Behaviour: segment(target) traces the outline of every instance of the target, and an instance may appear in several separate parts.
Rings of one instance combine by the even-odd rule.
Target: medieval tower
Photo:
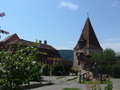
[[[73,67],[79,70],[80,72],[80,70],[84,70],[88,69],[87,67],[87,63],[89,60],[89,59],[94,52],[98,52],[102,50],[102,47],[101,47],[97,38],[95,34],[94,30],[90,21],[89,16],[86,21],[80,37],[75,47],[74,48],[74,62]]]

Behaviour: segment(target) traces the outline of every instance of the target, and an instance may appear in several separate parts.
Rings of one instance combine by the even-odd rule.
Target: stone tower
[[[80,37],[75,47],[74,48],[74,62],[73,67],[79,70],[84,70],[89,69],[87,66],[87,61],[88,63],[89,59],[94,52],[98,52],[102,50],[102,47],[101,47],[97,38],[95,34],[94,30],[90,21],[89,16],[86,21]]]

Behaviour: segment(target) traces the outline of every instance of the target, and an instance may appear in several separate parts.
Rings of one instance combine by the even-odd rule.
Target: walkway
[[[44,77],[44,82],[41,83],[48,82],[50,83],[43,85],[38,84],[35,86],[31,88],[27,89],[24,90],[62,90],[64,88],[79,88],[83,90],[90,90],[92,89],[88,89],[92,86],[88,84],[89,85],[83,84],[79,84],[78,82],[78,78],[74,80],[65,82],[66,81],[58,80],[57,81],[56,77],[61,77],[59,76],[44,76],[43,79]],[[120,90],[120,79],[111,79],[113,82],[113,90]],[[105,84],[100,84],[101,89],[104,90],[104,87],[107,85]],[[67,79],[68,77],[71,78],[70,76],[66,76]],[[53,84],[54,83],[56,84]]]

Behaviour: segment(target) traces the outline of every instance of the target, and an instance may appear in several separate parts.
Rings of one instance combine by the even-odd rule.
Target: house
[[[39,55],[38,60],[38,61],[46,63],[44,62],[47,60],[58,60],[56,61],[62,60],[62,59],[59,53],[55,48],[50,45],[48,45],[46,39],[43,44],[40,39],[39,43],[37,43],[36,47],[38,48],[40,52],[44,52],[47,54],[45,55],[41,55],[43,54]],[[19,38],[17,34],[15,34],[8,36],[8,37],[1,41],[1,45],[6,46],[13,45],[14,47],[19,44],[21,44],[21,46],[34,46],[34,42],[29,41],[25,40]]]
[[[74,48],[74,62],[73,67],[79,70],[80,71],[84,70],[89,69],[88,64],[87,64],[89,61],[89,59],[94,52],[98,52],[102,50],[102,47],[101,47],[96,35],[93,28],[89,18],[89,16],[86,21],[83,29],[79,39],[78,40],[78,41],[75,47]]]

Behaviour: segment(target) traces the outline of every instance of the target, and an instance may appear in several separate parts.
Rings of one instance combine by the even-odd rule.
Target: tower
[[[89,60],[89,59],[94,52],[98,52],[102,50],[102,47],[101,47],[99,42],[95,34],[94,30],[90,21],[89,16],[86,20],[85,24],[79,39],[75,47],[74,48],[74,62],[73,67],[79,70],[84,70],[88,69],[87,67],[87,63]]]

